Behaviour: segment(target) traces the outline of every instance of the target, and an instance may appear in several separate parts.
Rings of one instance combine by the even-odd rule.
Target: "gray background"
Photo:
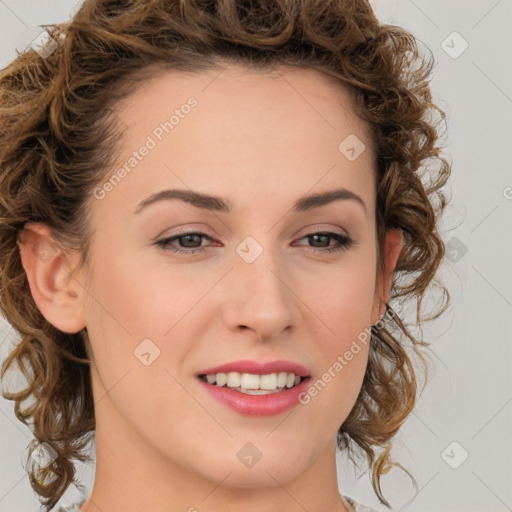
[[[431,86],[435,100],[447,114],[448,126],[444,153],[453,164],[453,173],[449,190],[453,197],[445,215],[443,236],[450,250],[439,275],[450,291],[453,304],[442,319],[426,326],[425,333],[439,359],[417,407],[397,437],[393,455],[416,477],[419,492],[415,500],[407,504],[415,494],[408,476],[396,468],[382,478],[383,492],[396,510],[431,511],[498,512],[512,510],[512,375],[510,369],[512,358],[512,271],[512,175],[511,171],[512,121],[512,0],[374,0],[375,12],[382,21],[405,27],[432,49],[436,60]],[[24,512],[40,510],[21,464],[22,455],[32,435],[14,416],[12,403],[0,397],[0,512]],[[15,55],[14,49],[30,40],[31,28],[67,19],[76,2],[71,0],[34,1],[22,0],[0,0],[0,67],[4,67]],[[355,471],[339,453],[339,479],[341,491],[381,510],[386,510],[373,494],[367,470]],[[8,323],[0,320],[0,361],[16,338]],[[78,467],[89,490],[94,476],[94,467]],[[61,504],[69,503],[79,494],[72,486],[61,500]],[[470,45],[460,56],[463,40],[451,34],[455,31]]]

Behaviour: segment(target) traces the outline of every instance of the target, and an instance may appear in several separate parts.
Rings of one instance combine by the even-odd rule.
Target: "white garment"
[[[378,512],[373,508],[358,502],[352,498],[344,495],[342,495],[349,505],[353,508],[353,512]],[[53,512],[80,512],[80,508],[86,500],[81,501],[83,502],[73,504],[65,507],[60,507]]]

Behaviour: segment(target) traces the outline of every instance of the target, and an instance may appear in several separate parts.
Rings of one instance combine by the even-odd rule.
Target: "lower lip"
[[[293,407],[299,403],[299,395],[306,390],[309,385],[310,377],[306,377],[297,386],[275,393],[264,395],[250,395],[235,391],[225,386],[221,387],[210,384],[198,378],[200,382],[211,395],[220,402],[226,405],[231,409],[239,413],[254,416],[267,416],[279,414]]]

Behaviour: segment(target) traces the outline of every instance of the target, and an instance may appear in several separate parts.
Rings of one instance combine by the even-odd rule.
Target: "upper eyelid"
[[[301,237],[321,232],[328,232],[347,237],[353,238],[352,234],[348,231],[352,231],[355,226],[351,226],[351,222],[349,219],[338,219],[333,223],[329,223],[315,222],[302,227],[299,231],[305,230],[305,234]],[[209,237],[213,240],[218,239],[217,236],[206,231],[210,228],[204,228],[205,224],[201,222],[198,222],[199,227],[194,227],[195,222],[190,224],[177,227],[178,231],[163,237],[163,233],[168,232],[168,229],[153,237],[153,241],[180,236],[185,236],[188,234],[192,234],[201,233],[201,234]],[[324,224],[326,226],[322,228],[313,227]],[[349,220],[348,226],[344,226],[347,220]],[[230,228],[229,232],[233,232]]]

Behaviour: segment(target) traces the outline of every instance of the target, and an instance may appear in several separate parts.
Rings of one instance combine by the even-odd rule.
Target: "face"
[[[373,159],[366,127],[352,112],[348,94],[315,70],[282,69],[271,74],[230,67],[219,74],[166,72],[155,76],[118,108],[116,114],[129,128],[123,137],[123,154],[111,180],[95,192],[89,203],[94,231],[83,312],[94,364],[92,372],[98,431],[129,432],[146,451],[173,465],[215,482],[230,473],[230,485],[250,487],[268,482],[268,471],[283,483],[306,471],[334,441],[335,435],[356,401],[367,365],[368,346],[361,343],[349,362],[345,356],[359,335],[378,319],[376,277],[377,259]],[[306,393],[319,379],[326,384],[285,410],[251,408],[241,393],[234,406],[216,398],[198,376],[206,370],[242,359],[261,363],[285,361],[302,365],[309,377]],[[341,189],[347,191],[330,200],[302,201],[305,197]],[[262,458],[252,468],[242,462],[242,455],[260,452]],[[154,198],[164,190],[178,190],[190,194],[184,201],[172,193]],[[190,199],[193,193],[211,196],[218,200]],[[347,145],[356,147],[354,158]],[[339,371],[340,356],[346,362]],[[126,163],[125,172],[116,172]]]

